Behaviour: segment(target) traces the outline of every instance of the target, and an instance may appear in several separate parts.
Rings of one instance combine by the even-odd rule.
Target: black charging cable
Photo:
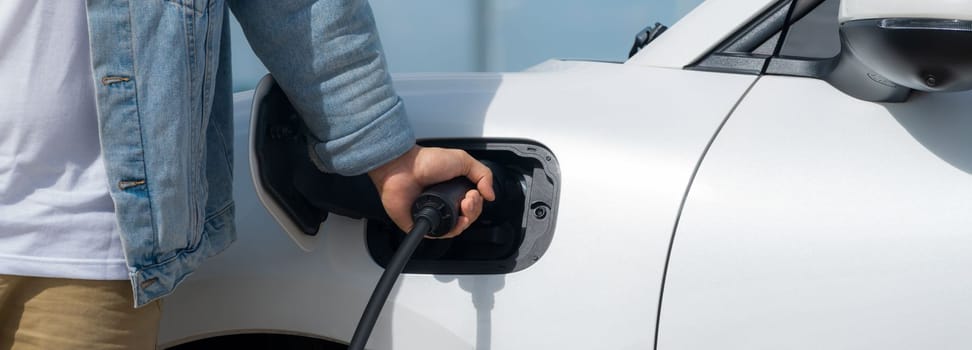
[[[474,188],[473,184],[466,178],[458,178],[435,185],[425,190],[413,203],[412,211],[414,226],[389,261],[372,294],[362,315],[348,348],[352,350],[363,350],[377,321],[380,313],[389,295],[406,264],[424,236],[439,237],[449,232],[456,224],[461,212],[460,203],[466,192]]]

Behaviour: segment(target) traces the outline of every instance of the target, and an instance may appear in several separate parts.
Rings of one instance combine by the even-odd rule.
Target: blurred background
[[[411,72],[481,72],[518,71],[552,58],[624,61],[638,31],[655,22],[670,26],[704,0],[370,0],[392,73]],[[266,70],[252,52],[235,18],[232,23],[232,42],[234,91],[251,90]]]

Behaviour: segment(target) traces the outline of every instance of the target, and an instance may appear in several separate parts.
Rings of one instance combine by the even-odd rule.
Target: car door
[[[405,273],[390,297],[369,344],[374,349],[461,349],[588,348],[641,349],[653,346],[661,282],[670,241],[682,201],[700,159],[719,127],[758,77],[752,75],[690,70],[669,63],[703,56],[711,46],[760,13],[772,0],[713,0],[705,3],[628,63],[552,61],[522,73],[419,74],[395,76],[395,84],[407,106],[415,132],[423,143],[463,148],[497,162],[515,174],[527,199],[540,192],[552,197],[549,202],[527,201],[521,209],[524,234],[515,245],[539,247],[497,260],[456,253],[426,259],[424,268]],[[249,180],[250,169],[281,158],[252,156],[248,151],[256,138],[288,139],[291,128],[263,129],[250,121],[252,100],[272,95],[269,89],[236,94],[236,145],[234,193],[237,203],[238,243],[206,264],[165,301],[160,339],[162,346],[205,344],[205,339],[244,334],[277,334],[273,348],[300,348],[308,345],[297,339],[314,339],[317,346],[347,343],[381,270],[381,255],[387,253],[390,234],[380,235],[380,223],[331,213],[317,231],[314,223],[293,226],[306,233],[286,232],[273,217],[284,217],[286,208],[265,208],[258,199],[264,179]],[[462,236],[475,247],[503,243],[472,232]],[[530,236],[531,228],[543,226],[547,236]],[[461,270],[472,266],[487,266],[486,270]],[[536,184],[546,184],[549,191],[537,191]],[[234,344],[253,344],[244,336]],[[352,192],[336,199],[358,197]],[[274,169],[292,170],[283,163]]]
[[[965,270],[972,262],[969,252],[972,247],[972,136],[972,93],[913,93],[907,101],[896,103],[866,102],[850,96],[820,79],[780,75],[764,72],[728,120],[705,157],[689,193],[672,248],[661,308],[657,349],[862,349],[967,348],[972,346],[972,305],[967,301],[972,285]],[[829,0],[794,25],[775,57],[825,58],[840,50],[837,34],[837,0]]]

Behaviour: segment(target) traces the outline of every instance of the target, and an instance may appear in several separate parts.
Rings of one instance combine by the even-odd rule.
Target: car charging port
[[[495,202],[485,202],[483,213],[462,235],[448,240],[428,240],[421,242],[405,269],[406,273],[431,274],[500,274],[518,271],[530,266],[541,258],[552,239],[559,191],[559,168],[551,152],[541,145],[524,140],[457,139],[420,141],[422,146],[456,148],[465,150],[490,168],[494,176]],[[392,254],[405,238],[392,223],[378,220],[370,220],[367,224],[367,244],[369,252],[376,263],[384,267]]]
[[[561,171],[551,150],[532,140],[487,138],[419,140],[421,146],[463,149],[488,166],[494,172],[494,186],[498,200],[484,203],[484,213],[461,235],[453,239],[421,241],[404,273],[434,274],[502,274],[526,269],[541,258],[552,240],[556,220]],[[366,240],[369,253],[376,263],[385,267],[392,255],[404,241],[405,235],[387,217],[373,183],[366,175],[348,177],[321,172],[310,160],[307,136],[301,119],[278,86],[269,78],[261,83],[261,101],[254,109],[252,144],[253,162],[259,185],[267,198],[261,199],[273,204],[279,216],[292,225],[291,235],[315,236],[329,215],[334,214],[357,219],[367,219]]]

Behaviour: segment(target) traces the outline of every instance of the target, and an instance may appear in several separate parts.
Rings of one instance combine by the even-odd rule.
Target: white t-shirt
[[[0,5],[0,144],[0,274],[83,279],[116,280],[129,279],[125,263],[99,141],[93,74],[90,59],[86,10],[84,0],[1,0]]]

